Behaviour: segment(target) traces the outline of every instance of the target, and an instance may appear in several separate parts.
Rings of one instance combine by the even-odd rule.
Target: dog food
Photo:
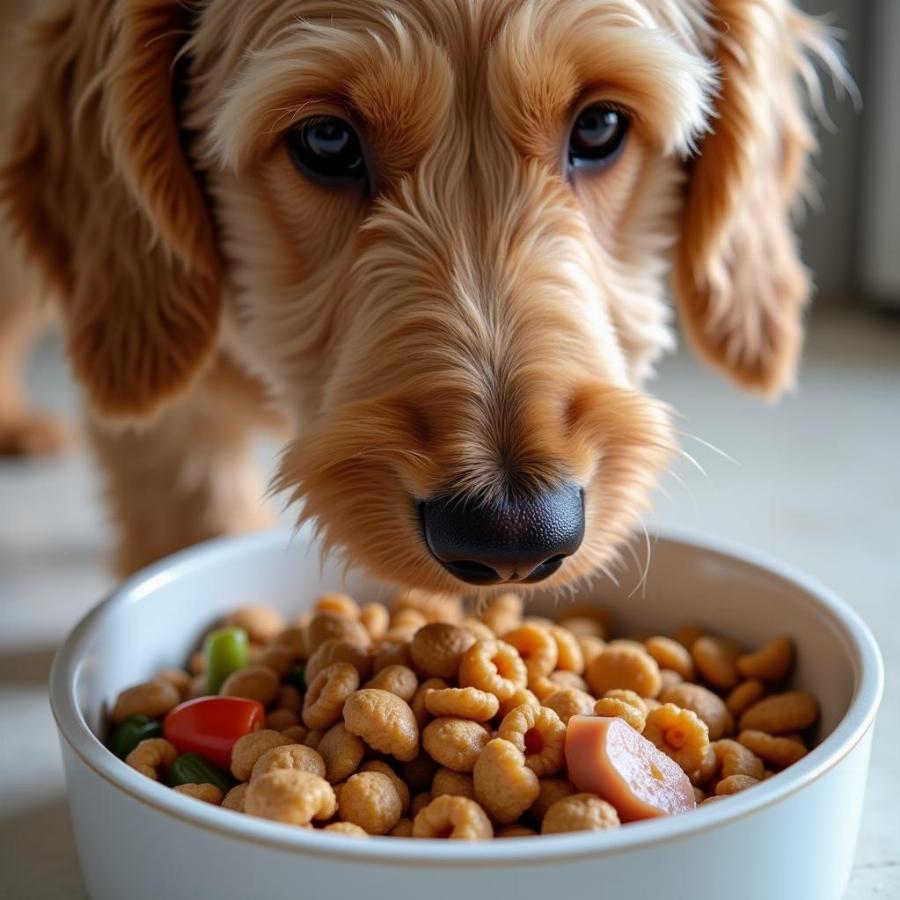
[[[642,639],[613,638],[608,613],[592,606],[563,606],[555,620],[524,614],[522,600],[513,593],[495,596],[478,615],[467,613],[458,599],[406,590],[388,606],[373,602],[361,607],[350,596],[334,593],[319,598],[312,612],[289,624],[278,611],[259,604],[238,609],[208,635],[183,671],[169,669],[122,692],[110,711],[109,748],[135,770],[185,795],[239,813],[357,838],[373,835],[473,840],[616,828],[633,821],[683,813],[751,787],[804,757],[819,710],[814,696],[786,687],[795,660],[793,643],[783,635],[753,649],[695,627]]]

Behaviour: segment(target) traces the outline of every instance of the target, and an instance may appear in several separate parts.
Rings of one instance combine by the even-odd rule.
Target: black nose
[[[577,486],[567,484],[541,493],[488,502],[474,502],[458,495],[436,497],[421,504],[421,512],[426,540],[433,555],[448,571],[459,579],[472,584],[487,585],[508,581],[537,582],[558,571],[565,557],[574,553],[580,545],[584,534],[584,515],[583,492]]]

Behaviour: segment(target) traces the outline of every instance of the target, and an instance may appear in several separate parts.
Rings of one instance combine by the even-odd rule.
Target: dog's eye
[[[621,111],[601,103],[588,106],[580,112],[573,125],[569,141],[568,156],[569,165],[573,167],[599,166],[611,162],[623,145],[629,128],[629,118]]]
[[[301,122],[285,136],[289,153],[296,167],[307,177],[314,181],[328,186],[363,182],[366,177],[366,165],[359,139],[352,126],[340,118],[329,116],[317,116]]]

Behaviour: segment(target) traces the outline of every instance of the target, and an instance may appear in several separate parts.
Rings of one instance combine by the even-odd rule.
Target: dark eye
[[[366,166],[359,139],[352,126],[340,118],[329,116],[320,116],[303,120],[284,137],[292,160],[301,173],[315,182],[328,186],[357,183],[363,183],[366,178]]]
[[[623,145],[629,128],[629,119],[624,113],[607,105],[597,103],[587,107],[580,112],[573,125],[569,141],[568,154],[569,166],[576,167],[600,166],[613,160]]]

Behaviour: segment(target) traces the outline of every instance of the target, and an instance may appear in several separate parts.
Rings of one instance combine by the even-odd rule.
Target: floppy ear
[[[59,296],[65,315],[68,351],[75,373],[87,388],[93,406],[103,415],[130,419],[148,415],[192,379],[216,341],[220,300],[220,276],[212,226],[203,195],[186,156],[176,118],[174,63],[191,11],[183,0],[69,0],[33,24],[25,58],[31,82],[13,125],[7,160],[0,172],[0,188],[13,226]]]
[[[675,265],[675,287],[685,331],[701,356],[745,386],[773,396],[792,384],[802,341],[802,313],[810,291],[808,274],[799,259],[790,211],[804,185],[806,161],[814,142],[803,106],[803,83],[817,87],[806,53],[818,54],[831,65],[841,65],[823,27],[794,8],[788,0],[712,0],[710,23],[716,33],[715,54],[721,81],[715,117],[692,166]]]

